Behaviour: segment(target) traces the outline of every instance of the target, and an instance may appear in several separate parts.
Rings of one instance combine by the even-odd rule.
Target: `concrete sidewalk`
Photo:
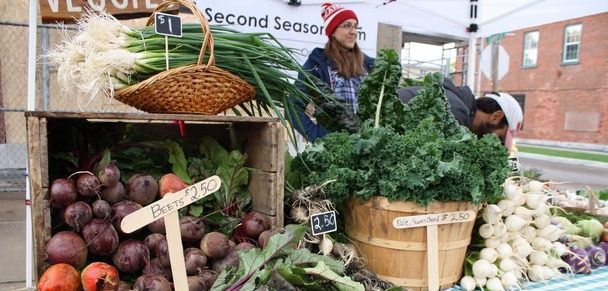
[[[0,232],[3,236],[0,240],[0,257],[3,258],[4,263],[0,265],[0,290],[25,290],[25,269],[26,271],[25,262],[26,255],[25,248],[25,235],[26,231],[25,214],[25,193],[21,192],[0,192]]]

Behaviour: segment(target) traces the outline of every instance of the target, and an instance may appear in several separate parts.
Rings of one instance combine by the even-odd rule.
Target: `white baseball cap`
[[[498,103],[506,118],[509,127],[506,134],[504,143],[506,147],[510,150],[512,148],[514,140],[516,133],[521,127],[523,119],[523,112],[518,102],[510,94],[504,93],[493,92],[485,95],[485,96],[494,99]]]
[[[504,114],[507,120],[509,126],[509,130],[515,131],[520,129],[523,118],[523,113],[521,108],[518,102],[510,95],[506,93],[489,93],[484,96],[496,100]]]

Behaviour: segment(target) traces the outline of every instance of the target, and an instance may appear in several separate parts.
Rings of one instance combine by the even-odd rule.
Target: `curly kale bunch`
[[[479,138],[466,128],[459,125],[452,115],[442,86],[443,78],[440,74],[428,75],[424,81],[424,89],[408,104],[402,104],[394,94],[400,78],[400,71],[395,70],[398,60],[390,52],[380,53],[373,71],[365,81],[359,94],[363,125],[359,132],[351,134],[343,132],[329,134],[305,150],[293,166],[305,173],[303,181],[305,185],[320,184],[329,180],[336,180],[325,187],[325,194],[337,203],[351,196],[365,200],[375,196],[385,196],[391,200],[412,201],[425,206],[434,201],[470,201],[477,204],[492,199],[501,194],[501,185],[508,175],[507,152],[495,135],[489,135]],[[380,100],[380,93],[388,89],[392,93],[381,97],[389,107],[382,107],[380,127],[373,127],[372,103]]]

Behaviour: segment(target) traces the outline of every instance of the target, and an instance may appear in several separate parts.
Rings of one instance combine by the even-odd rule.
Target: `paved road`
[[[604,163],[588,161],[560,158],[533,154],[519,153],[519,160],[520,164],[523,169],[534,169],[539,170],[542,174],[541,178],[557,182],[568,182],[557,186],[560,189],[574,189],[572,190],[584,189],[588,186],[595,190],[601,190],[608,189],[608,163]]]

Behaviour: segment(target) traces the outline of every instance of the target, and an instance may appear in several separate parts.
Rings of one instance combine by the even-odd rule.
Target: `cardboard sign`
[[[312,232],[313,235],[317,235],[336,231],[337,229],[336,215],[335,211],[329,211],[327,212],[315,214],[310,217]]]
[[[466,211],[450,212],[444,213],[421,215],[414,216],[398,217],[393,220],[393,226],[397,229],[419,227],[434,225],[447,224],[463,222],[474,220],[476,216],[475,212],[471,210]]]
[[[182,36],[182,21],[180,16],[159,12],[155,12],[155,31],[157,34],[169,36],[180,37]]]

